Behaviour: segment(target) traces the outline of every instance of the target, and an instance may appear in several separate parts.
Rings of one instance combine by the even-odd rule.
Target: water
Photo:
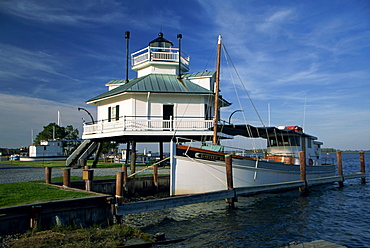
[[[369,208],[370,198],[370,183],[362,185],[360,179],[355,179],[344,182],[344,187],[340,188],[333,184],[310,188],[308,196],[301,196],[297,190],[287,192],[271,194],[263,194],[250,197],[239,197],[236,210],[228,210],[224,201],[218,201],[184,206],[176,208],[129,215],[125,217],[126,223],[139,228],[145,232],[152,233],[162,232],[166,234],[166,238],[171,239],[187,238],[182,242],[160,247],[279,247],[292,241],[307,242],[322,239],[349,247],[370,247],[370,212]],[[344,175],[359,172],[359,153],[342,153]],[[365,159],[367,171],[367,181],[370,181],[370,153],[365,153]],[[335,153],[330,155],[335,158]]]

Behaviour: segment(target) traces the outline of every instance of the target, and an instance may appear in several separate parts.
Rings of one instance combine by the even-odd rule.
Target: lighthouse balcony
[[[131,54],[132,68],[135,70],[145,66],[149,62],[157,62],[161,63],[166,62],[175,64],[179,62],[179,48],[153,47],[150,46]],[[182,51],[180,56],[182,68],[183,66],[186,72],[189,68],[190,57],[183,52]]]
[[[83,130],[83,139],[103,138],[127,135],[175,135],[173,134],[191,135],[203,133],[204,134],[208,134],[213,126],[213,120],[207,120],[203,117],[170,117],[169,120],[163,120],[163,116],[159,117],[151,116],[150,117],[144,116],[124,116],[116,120],[101,120],[94,123],[84,123]]]

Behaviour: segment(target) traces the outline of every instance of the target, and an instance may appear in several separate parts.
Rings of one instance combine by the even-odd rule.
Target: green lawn
[[[0,184],[0,207],[6,207],[25,204],[64,199],[90,196],[93,194],[82,192],[78,192],[69,190],[59,189],[42,183],[45,181],[33,181],[29,182],[12,183],[4,184]],[[9,164],[25,166],[44,167],[50,167],[58,169],[66,168],[65,161],[36,161],[32,162],[10,161],[2,161],[2,164]],[[99,163],[97,168],[122,167],[122,164],[114,163]],[[94,179],[100,179],[115,178],[115,174],[107,176],[94,176]],[[73,181],[77,181],[82,180],[82,175],[80,176],[72,176],[70,180]],[[60,177],[54,177],[51,182],[62,182],[64,178]],[[87,165],[91,165],[93,161],[89,161]],[[153,174],[147,174],[139,176],[149,176]]]
[[[93,196],[93,194],[89,193],[61,189],[48,185],[38,182],[23,182],[19,183],[0,184],[0,207],[7,207],[25,204],[56,200],[84,197],[89,196]]]

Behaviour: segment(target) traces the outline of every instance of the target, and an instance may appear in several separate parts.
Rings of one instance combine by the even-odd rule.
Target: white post
[[[175,159],[176,151],[176,141],[175,143],[172,139],[170,142],[170,196],[173,196],[175,192],[175,185],[176,175],[175,177],[176,169],[176,157]]]
[[[123,119],[124,119],[123,124],[123,130],[126,131],[126,117],[124,114]]]

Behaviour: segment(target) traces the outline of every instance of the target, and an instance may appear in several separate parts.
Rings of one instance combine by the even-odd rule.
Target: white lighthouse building
[[[82,153],[90,143],[90,150],[94,150],[99,142],[106,141],[115,141],[119,143],[133,142],[168,142],[176,137],[200,140],[205,137],[211,137],[212,133],[215,95],[214,91],[215,71],[209,71],[193,73],[189,73],[190,57],[183,52],[179,48],[175,48],[172,42],[164,38],[163,33],[159,33],[157,38],[150,42],[148,46],[131,54],[132,70],[137,71],[137,78],[113,80],[107,83],[108,91],[90,99],[86,103],[97,107],[97,122],[84,124],[82,137],[85,141],[81,147],[70,158],[67,164],[77,157],[77,153]],[[220,98],[221,107],[230,105],[230,103]],[[180,46],[181,35],[178,36]]]

